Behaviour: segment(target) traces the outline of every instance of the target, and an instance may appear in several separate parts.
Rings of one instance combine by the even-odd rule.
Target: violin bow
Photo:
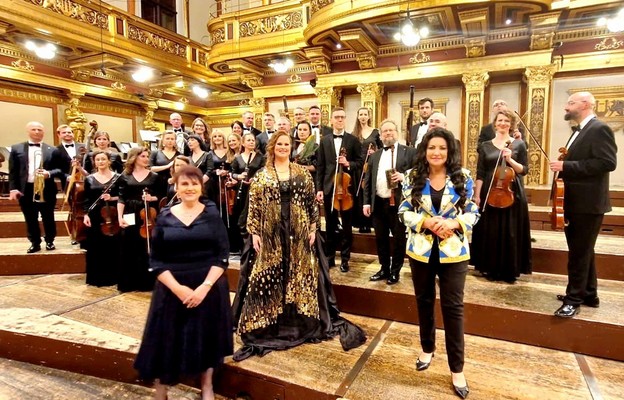
[[[363,180],[364,175],[365,171],[363,167],[362,172],[358,185],[358,187],[356,193],[356,198],[359,194],[359,190],[360,191]],[[370,154],[369,153],[370,150],[373,145],[373,143],[369,143],[368,149],[367,150],[367,154],[364,163],[365,167],[367,165]]]
[[[410,94],[409,111],[407,120],[406,141],[406,145],[409,146],[411,145],[411,128],[413,124],[413,120],[414,94],[415,87],[414,85],[410,85]]]
[[[147,188],[143,188],[143,193],[144,209],[145,215],[146,237],[147,248],[148,254],[151,254],[150,238],[149,223],[149,209],[147,199],[148,191],[147,193]]]

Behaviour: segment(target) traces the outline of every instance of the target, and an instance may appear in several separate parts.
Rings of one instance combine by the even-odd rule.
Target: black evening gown
[[[471,263],[490,280],[514,282],[521,273],[528,274],[532,271],[530,228],[528,206],[521,175],[516,174],[512,189],[514,193],[514,204],[507,208],[497,208],[487,205],[481,214],[479,221],[474,227],[471,251]],[[490,140],[482,144],[478,151],[479,155],[477,178],[483,180],[480,196],[481,202],[485,202],[488,190],[500,151]],[[525,143],[520,140],[515,140],[511,143],[512,159],[525,166],[523,175],[528,172],[527,151]]]
[[[142,201],[143,189],[147,189],[149,193],[159,198],[164,196],[163,190],[160,179],[156,173],[150,172],[142,182],[137,181],[133,175],[124,173],[119,180],[119,202],[125,204],[124,214],[135,214],[136,224],[122,229],[121,259],[118,289],[122,292],[135,291],[151,291],[154,284],[154,275],[148,271],[148,256],[146,239],[140,236],[140,228],[142,224],[140,212],[144,207],[144,202]],[[158,202],[148,203],[152,207],[157,207]]]
[[[113,149],[107,151],[110,153],[111,166],[110,167],[114,172],[119,173],[123,173],[124,166],[121,155]],[[84,161],[83,167],[86,171],[90,173],[94,172],[93,151],[86,154]]]
[[[233,360],[241,361],[254,355],[262,356],[274,350],[285,350],[306,343],[318,343],[338,335],[343,349],[348,350],[357,347],[366,342],[366,335],[362,329],[340,316],[330,278],[328,262],[323,252],[323,243],[317,230],[316,241],[316,251],[319,258],[319,280],[318,285],[319,319],[312,318],[298,313],[294,304],[283,304],[283,311],[278,317],[276,323],[242,334],[241,339],[245,345],[234,354]],[[286,283],[290,262],[290,200],[291,194],[289,181],[280,181],[281,212],[280,233],[282,248],[282,280]],[[244,302],[244,296],[240,296],[240,302]],[[286,292],[287,284],[281,285]],[[285,292],[283,298],[286,298]]]
[[[372,227],[372,218],[363,215],[363,188],[360,188],[357,198],[357,202],[354,206],[357,210],[354,214],[354,220],[353,225],[361,229],[365,229],[370,230]],[[362,160],[366,160],[369,146],[372,144],[372,149],[376,150],[383,147],[380,137],[379,130],[375,128],[367,138],[362,140]],[[357,191],[361,180],[363,184],[362,174],[363,170],[357,170],[356,176],[352,177],[352,184],[354,187],[354,193],[358,192]]]
[[[120,239],[120,234],[109,236],[103,234],[101,230],[101,224],[103,220],[101,213],[102,207],[106,204],[101,199],[96,206],[89,213],[91,228],[87,228],[87,239],[84,245],[86,251],[86,283],[90,285],[99,286],[108,286],[117,284],[118,280],[118,271],[121,256],[120,249],[121,244]],[[101,196],[104,191],[120,174],[114,174],[109,182],[101,183],[92,174],[85,179],[84,186],[84,194],[85,198],[84,207],[85,213],[92,204]],[[113,218],[113,222],[117,224],[116,201],[109,201],[108,204],[114,211]],[[108,193],[113,197],[118,197],[118,187],[116,182]]]
[[[206,297],[198,307],[188,309],[177,296],[160,281],[156,281],[141,345],[134,365],[142,379],[150,381],[159,378],[162,384],[173,385],[188,377],[195,377],[208,369],[220,366],[225,357],[233,353],[233,343],[232,322],[227,278],[225,272],[213,285]],[[210,269],[215,266],[227,269],[229,245],[225,229],[214,204],[206,200],[204,211],[187,227],[167,208],[159,215],[153,236],[153,249],[149,268],[158,274],[169,270],[179,283],[194,289],[204,282]]]
[[[181,154],[176,150],[174,155],[169,159],[161,149],[157,151],[151,152],[150,157],[150,164],[152,167],[157,166],[162,166],[167,165],[174,160],[176,156]],[[169,168],[167,169],[157,172],[161,180],[163,185],[168,185],[168,179],[171,178],[171,172]]]
[[[222,169],[230,171],[231,169],[231,164],[227,162],[227,152],[223,157],[219,157],[213,150],[207,153],[209,158],[213,164],[213,168],[209,174],[209,179],[206,193],[209,199],[213,201],[217,206],[220,215],[226,226],[227,227],[235,225],[237,221],[230,220],[230,216],[228,214],[226,193],[223,189],[226,177],[221,177],[222,188],[220,190],[219,182],[219,178],[216,173],[217,170]]]

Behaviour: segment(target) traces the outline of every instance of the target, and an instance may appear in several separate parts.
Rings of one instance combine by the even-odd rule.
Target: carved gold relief
[[[247,37],[269,33],[287,30],[295,28],[299,28],[303,26],[302,15],[300,11],[290,13],[272,16],[267,17],[251,21],[247,21],[241,22],[239,27],[240,37]]]
[[[302,80],[301,76],[300,76],[296,74],[292,74],[287,80],[288,83],[297,83],[301,81]]]
[[[316,74],[319,75],[329,74],[331,71],[330,63],[327,60],[323,59],[314,59],[310,61],[312,65]]]
[[[485,44],[485,40],[483,37],[478,39],[467,39],[465,44],[466,50],[466,56],[469,58],[482,57],[486,55]]]
[[[22,59],[18,59],[20,60],[12,61],[11,65],[16,68],[27,71],[32,71],[34,70],[34,66],[27,61]]]
[[[315,88],[316,95],[320,102],[327,103],[336,103],[341,99],[342,89],[337,88],[333,88]]]
[[[415,64],[424,63],[430,61],[430,56],[425,53],[421,52],[419,52],[409,59],[409,63]]]
[[[65,111],[65,120],[67,125],[72,128],[75,138],[77,142],[84,142],[85,136],[85,124],[87,123],[87,119],[84,114],[79,108],[80,100],[79,98],[74,97],[69,99],[69,107]]]
[[[264,109],[265,103],[265,99],[263,98],[250,98],[248,101],[249,106],[253,108],[262,109]]]
[[[83,82],[85,82],[89,80],[91,76],[91,71],[87,69],[75,69],[71,71],[71,77],[76,80]]]
[[[182,58],[186,58],[186,45],[180,44],[156,34],[142,29],[133,25],[129,25],[128,30],[128,38],[154,48],[174,55]]]
[[[240,80],[242,84],[243,84],[249,87],[249,88],[253,88],[263,86],[263,78],[260,76],[256,74],[247,74],[242,76]]]
[[[151,88],[150,88],[148,92],[148,95],[152,97],[159,98],[161,98],[162,97],[164,93],[163,89]]]
[[[218,28],[211,32],[211,41],[212,45],[225,42],[226,39],[225,34],[225,28]]]
[[[148,109],[145,114],[143,122],[143,126],[145,130],[159,131],[159,128],[153,118],[154,116],[154,110]]]
[[[547,88],[539,87],[531,90],[530,97],[530,108],[529,115],[530,119],[529,124],[530,130],[535,140],[543,145],[544,129],[545,125],[546,101]],[[542,156],[540,151],[534,146],[530,146],[528,153],[528,164],[529,172],[526,176],[525,181],[526,185],[534,185],[541,184],[541,174]]]
[[[116,90],[123,91],[126,89],[126,86],[122,83],[118,81],[116,81],[111,84],[111,87]]]
[[[382,84],[376,83],[370,83],[368,84],[361,84],[357,86],[357,90],[361,95],[362,101],[379,101],[383,94],[384,89]]]
[[[556,67],[551,65],[547,66],[543,66],[527,67],[525,71],[525,76],[529,83],[533,85],[549,85],[552,80],[553,76],[556,71]]]
[[[534,34],[531,37],[531,41],[530,50],[546,50],[552,48],[553,40],[555,33],[553,32],[546,32],[548,33]]]
[[[467,73],[462,76],[462,80],[465,86],[467,92],[474,91],[483,91],[488,82],[489,78],[489,74],[486,72],[477,72],[475,73]]]
[[[356,55],[356,59],[358,63],[359,67],[360,70],[377,68],[376,67],[376,62],[377,60],[375,55],[369,52],[367,53],[360,53]]]
[[[3,97],[25,100],[36,102],[52,104],[59,104],[64,101],[59,97],[39,93],[35,93],[26,91],[17,90],[9,88],[4,88],[0,87],[0,96]]]
[[[624,46],[624,41],[620,40],[618,40],[613,37],[609,37],[611,38],[606,38],[604,39],[599,43],[595,45],[595,50],[600,50],[598,51],[607,50],[619,49],[619,48]]]
[[[476,175],[477,161],[478,157],[476,151],[478,138],[482,122],[481,118],[482,114],[481,112],[482,108],[482,93],[469,93],[467,101],[467,110],[466,133],[467,137],[465,162],[466,166],[475,177]]]
[[[324,7],[334,2],[334,0],[311,0],[310,5],[310,9],[311,15],[312,15]]]
[[[31,3],[44,8],[65,16],[97,27],[103,29],[108,29],[108,15],[100,12],[83,6],[70,0],[30,0]]]

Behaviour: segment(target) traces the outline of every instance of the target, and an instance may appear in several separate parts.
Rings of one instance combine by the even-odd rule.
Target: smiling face
[[[320,109],[316,108],[310,108],[309,113],[310,123],[313,125],[319,125],[320,123],[321,113]]]
[[[69,127],[66,127],[62,128],[57,131],[59,139],[62,143],[66,143],[69,144],[73,142],[74,141],[74,137],[73,130]]]
[[[138,157],[137,158],[136,165],[144,168],[148,168],[150,164],[149,156],[149,152],[145,151],[141,153],[140,153]]]
[[[211,138],[212,143],[215,147],[219,147],[224,145],[225,140],[224,136],[221,132],[217,131],[214,131]]]
[[[426,149],[426,159],[430,167],[444,167],[446,163],[448,155],[448,147],[447,143],[445,139],[441,137],[434,137],[430,139]]]
[[[176,183],[176,192],[178,197],[182,202],[189,203],[193,203],[198,202],[200,197],[202,193],[202,182],[198,180],[185,176],[180,176]]]
[[[196,121],[192,128],[193,132],[198,135],[203,136],[203,135],[206,131],[206,127],[205,126],[202,122],[198,121]]]
[[[242,116],[244,126],[249,127],[250,127],[253,125],[254,115],[252,112],[245,112]]]
[[[385,147],[394,145],[397,139],[398,134],[396,125],[391,122],[385,122],[380,128],[380,134],[382,142]]]
[[[235,135],[230,135],[228,138],[228,144],[229,148],[236,152],[240,152],[241,144],[241,142],[239,138]]]
[[[511,126],[511,119],[504,114],[500,113],[496,115],[496,117],[494,123],[495,130],[500,133],[509,133]]]
[[[290,137],[285,134],[278,136],[275,146],[274,151],[274,156],[276,161],[288,161],[291,153],[291,144]]]
[[[243,131],[239,124],[233,124],[232,127],[232,133],[235,133],[241,135]]]

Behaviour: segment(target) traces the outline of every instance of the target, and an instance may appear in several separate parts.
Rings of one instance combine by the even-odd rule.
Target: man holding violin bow
[[[372,215],[379,260],[382,268],[369,279],[373,281],[385,280],[389,285],[398,283],[405,256],[406,250],[406,228],[398,219],[398,207],[401,201],[401,186],[405,177],[404,173],[415,164],[416,149],[398,143],[398,127],[393,120],[384,120],[380,126],[381,141],[384,147],[378,150],[370,156],[369,167],[365,176],[363,214],[367,217]],[[394,249],[391,257],[389,232],[391,232],[394,239]]]
[[[356,183],[349,174],[362,168],[363,161],[360,141],[354,136],[344,131],[346,115],[344,108],[337,107],[333,110],[331,118],[333,130],[333,134],[322,137],[317,152],[317,201],[323,202],[324,206],[326,225],[326,252],[330,266],[335,266],[335,254],[338,241],[337,231],[339,214],[342,220],[341,260],[340,270],[348,273],[351,248],[353,240],[352,229],[352,222],[354,187]],[[349,197],[351,201],[349,207]]]
[[[550,161],[550,169],[558,173],[564,184],[564,205],[565,235],[569,250],[568,257],[568,282],[565,295],[558,295],[557,299],[564,303],[554,313],[557,317],[571,318],[580,311],[580,306],[599,307],[594,248],[605,213],[611,211],[609,195],[609,173],[615,170],[617,162],[617,147],[612,129],[608,125],[597,119],[594,110],[596,104],[594,96],[588,92],[579,92],[571,95],[565,107],[565,121],[574,121],[578,126],[572,127],[572,135],[566,144],[563,161]]]

